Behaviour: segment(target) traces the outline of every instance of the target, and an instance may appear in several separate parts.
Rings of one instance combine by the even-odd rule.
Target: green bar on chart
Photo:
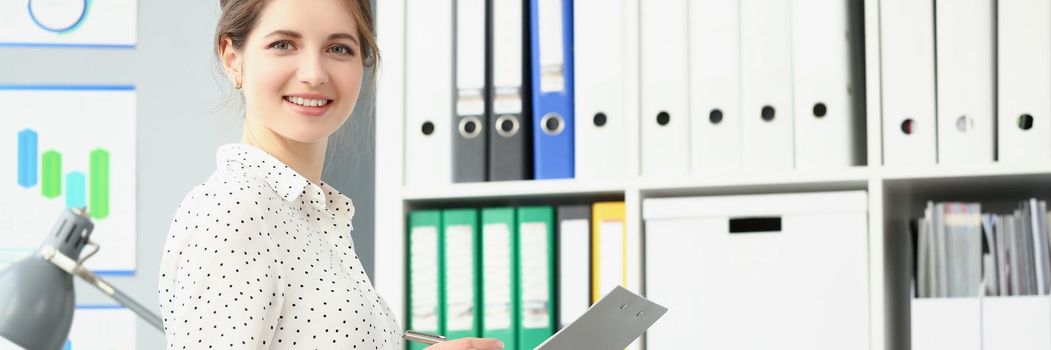
[[[89,176],[90,186],[89,199],[90,199],[88,212],[92,218],[101,219],[107,217],[109,212],[109,153],[103,149],[96,149],[90,153],[90,163]]]
[[[61,163],[61,154],[53,150],[48,150],[42,154],[41,185],[42,195],[47,198],[55,198],[61,195],[62,168]]]

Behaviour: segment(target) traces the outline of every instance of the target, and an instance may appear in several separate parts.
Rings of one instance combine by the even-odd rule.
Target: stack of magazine
[[[1045,295],[1051,291],[1051,245],[1048,238],[1048,213],[1045,201],[1030,199],[1019,204],[1019,208],[1010,214],[982,214],[979,203],[928,203],[924,217],[914,222],[913,239],[914,295],[919,298],[946,297],[975,297],[981,292],[990,296]]]

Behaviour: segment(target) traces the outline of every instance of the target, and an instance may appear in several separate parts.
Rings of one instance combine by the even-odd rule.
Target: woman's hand
[[[460,338],[435,344],[423,349],[426,350],[500,350],[504,348],[504,344],[500,340],[489,338]]]

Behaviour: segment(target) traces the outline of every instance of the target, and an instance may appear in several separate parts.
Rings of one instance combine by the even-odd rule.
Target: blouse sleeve
[[[169,349],[221,348],[226,349],[269,349],[278,323],[284,297],[282,267],[264,224],[264,217],[258,205],[248,205],[254,201],[233,199],[215,200],[214,196],[188,199],[193,205],[182,204],[172,224],[162,261],[160,296],[166,336]]]

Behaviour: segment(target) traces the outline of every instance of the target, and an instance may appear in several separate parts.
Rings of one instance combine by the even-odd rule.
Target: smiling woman
[[[301,348],[368,349],[402,349],[402,332],[393,313],[374,289],[355,252],[351,236],[354,207],[350,199],[320,179],[328,140],[348,119],[357,102],[365,68],[374,70],[379,58],[369,0],[315,0],[306,5],[298,0],[221,0],[222,13],[217,28],[215,50],[225,72],[246,103],[241,143],[224,145],[217,151],[217,171],[186,195],[173,218],[162,255],[158,291],[169,349],[203,348],[272,349]],[[470,338],[437,344],[428,349],[499,349],[503,346],[497,340]]]
[[[372,32],[371,11],[367,2],[339,0],[316,2],[307,7],[296,1],[229,1],[222,2],[224,14],[218,25],[216,39],[217,53],[228,76],[242,92],[245,103],[245,119],[244,142],[268,147],[285,140],[320,145],[348,119],[360,92],[364,67],[374,69],[378,53]],[[304,174],[316,182],[321,175]]]

